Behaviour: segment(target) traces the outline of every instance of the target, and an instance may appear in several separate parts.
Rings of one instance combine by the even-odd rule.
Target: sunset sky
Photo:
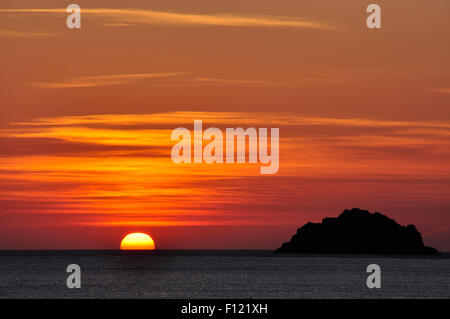
[[[403,224],[415,224],[428,245],[450,252],[450,0],[345,1],[261,0],[208,1],[204,0],[124,1],[76,0],[81,9],[82,29],[67,29],[65,3],[57,0],[30,1],[10,0],[0,2],[0,249],[117,249],[124,235],[131,232],[149,232],[160,249],[273,249],[289,239],[298,227],[309,221],[318,222],[326,216],[337,216],[343,209],[357,207],[383,213]],[[280,128],[280,168],[276,175],[259,175],[260,164],[174,164],[171,159],[171,131],[179,126],[193,130],[193,120],[203,120],[203,127]],[[366,6],[374,2],[382,7],[382,30],[366,28]]]

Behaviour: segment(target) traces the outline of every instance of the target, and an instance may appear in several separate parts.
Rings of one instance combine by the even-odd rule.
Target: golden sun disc
[[[123,250],[153,250],[155,249],[155,245],[154,241],[148,234],[142,233],[130,233],[123,238],[121,242],[120,249]]]

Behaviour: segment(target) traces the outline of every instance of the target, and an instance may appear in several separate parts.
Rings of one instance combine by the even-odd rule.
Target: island
[[[292,236],[291,240],[282,244],[274,253],[298,253],[353,254],[422,254],[426,255],[435,254],[439,254],[435,248],[425,246],[423,242],[422,237],[414,225],[401,226],[394,220],[378,212],[372,213],[358,208],[354,208],[350,210],[345,210],[336,218],[324,218],[321,223],[313,223],[309,222],[297,230],[296,234]]]

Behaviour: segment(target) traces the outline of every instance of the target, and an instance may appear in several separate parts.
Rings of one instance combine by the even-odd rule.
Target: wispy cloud
[[[106,27],[124,27],[131,26],[134,24],[124,23],[103,23],[103,26]]]
[[[329,24],[317,21],[300,19],[296,17],[262,16],[250,16],[231,14],[199,14],[136,9],[130,9],[82,8],[82,14],[86,14],[93,15],[101,19],[109,20],[110,23],[168,25],[182,26],[191,25],[226,26],[261,27],[281,27],[302,28],[328,30],[335,30],[335,28]],[[10,9],[6,10],[0,10],[0,12],[29,13],[66,13],[65,9]]]
[[[82,76],[74,77],[55,82],[35,82],[30,84],[40,88],[50,89],[67,88],[96,87],[100,86],[124,84],[142,79],[155,78],[180,77],[176,80],[185,85],[247,85],[256,86],[260,85],[281,86],[300,86],[306,83],[343,83],[350,82],[355,80],[344,78],[340,79],[323,77],[324,78],[301,78],[289,80],[283,79],[262,79],[232,78],[195,77],[192,72],[168,72],[164,73],[153,73],[131,74],[98,75],[94,76]]]
[[[450,94],[450,88],[437,88],[439,89],[435,89],[432,91],[439,93],[446,94]]]
[[[14,30],[0,30],[0,37],[13,38],[44,38],[57,36],[58,34],[55,33],[39,32],[18,31]]]
[[[237,85],[265,85],[276,86],[274,85],[283,86],[300,86],[313,83],[316,84],[335,84],[357,82],[359,81],[359,79],[353,78],[340,78],[325,76],[320,77],[309,77],[286,79],[279,79],[275,78],[269,79],[262,79],[254,80],[256,79],[234,78],[224,78],[202,77],[196,77],[184,80],[183,83],[200,84],[214,84]]]
[[[251,122],[254,125],[267,125],[270,118],[270,125],[285,126],[336,126],[372,128],[428,128],[435,128],[450,129],[450,125],[448,122],[428,121],[406,121],[360,118],[330,117],[315,117],[296,114],[276,112],[278,113],[258,112],[256,117],[254,112],[196,112],[186,111],[184,112],[177,112],[146,114],[106,114],[79,116],[67,116],[47,118],[38,118],[31,122],[13,122],[12,125],[43,126],[86,125],[106,124],[113,125],[140,125],[144,124],[177,125],[187,125],[192,124],[193,119],[202,119],[205,121],[222,125],[229,125],[233,124],[238,125],[248,124],[248,119],[252,119]]]
[[[189,73],[181,72],[168,72],[164,73],[149,73],[127,74],[100,75],[92,76],[87,76],[75,77],[67,79],[62,81],[54,82],[41,82],[33,83],[31,84],[37,87],[50,89],[65,88],[96,87],[99,86],[114,85],[123,84],[142,79],[172,77],[184,75]]]
[[[261,80],[256,80],[236,79],[215,78],[204,77],[200,77],[202,78],[194,78],[187,81],[202,83],[211,83],[232,84],[278,84],[282,82],[273,81]]]

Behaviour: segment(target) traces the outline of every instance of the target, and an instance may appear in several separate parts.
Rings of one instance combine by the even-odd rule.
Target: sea
[[[450,298],[450,252],[438,256],[398,256],[306,255],[277,255],[271,251],[255,250],[250,251],[238,250],[217,251],[197,250],[176,251],[172,250],[138,251],[125,251],[92,250],[88,251],[0,251],[0,298],[186,298],[190,299],[203,298],[225,299],[246,298],[283,299],[300,298]],[[366,281],[369,275],[366,268],[372,264],[380,265],[380,288],[368,288]],[[67,288],[67,278],[72,274],[66,270],[71,263],[80,266],[80,288]]]

